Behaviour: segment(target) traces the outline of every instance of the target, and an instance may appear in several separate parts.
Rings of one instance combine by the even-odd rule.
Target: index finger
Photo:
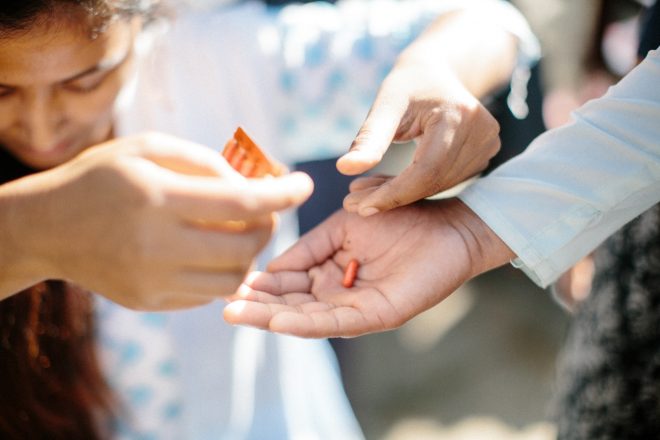
[[[379,163],[392,142],[407,108],[407,100],[402,100],[397,94],[393,94],[384,86],[377,96],[366,118],[348,152],[337,160],[337,169],[342,173],[348,175],[356,175],[369,170]]]
[[[448,170],[450,166],[464,166],[464,164],[456,164],[455,159],[464,147],[465,134],[459,131],[449,122],[443,121],[424,133],[415,152],[413,162],[409,165],[398,175],[384,182],[366,195],[362,199],[357,210],[360,215],[367,216],[379,212],[385,211],[415,202],[435,194],[442,190],[446,189]]]
[[[304,202],[313,191],[313,183],[310,177],[304,173],[296,172],[279,177],[235,180],[212,177],[190,176],[170,176],[166,185],[165,194],[167,205],[179,218],[186,221],[221,222],[231,220],[244,220],[248,221],[261,218],[266,214],[296,206]]]
[[[150,161],[159,166],[176,173],[183,174],[205,176],[221,176],[235,179],[240,177],[224,158],[214,150],[205,146],[183,139],[163,133],[151,132],[135,136],[133,148],[136,155]]]

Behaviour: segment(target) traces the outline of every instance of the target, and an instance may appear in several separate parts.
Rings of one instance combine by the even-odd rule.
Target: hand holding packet
[[[281,163],[268,156],[247,134],[241,127],[237,127],[232,138],[227,141],[223,150],[222,155],[233,168],[242,175],[247,178],[261,178],[281,176],[287,173],[288,169]],[[251,225],[247,222],[243,220],[232,220],[223,222],[222,229],[234,232],[241,232],[249,229]],[[270,218],[274,218],[274,213]]]

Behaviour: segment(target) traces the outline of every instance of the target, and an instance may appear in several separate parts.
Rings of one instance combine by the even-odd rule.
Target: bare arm
[[[130,308],[155,310],[189,307],[204,304],[235,291],[252,265],[253,259],[267,242],[274,226],[274,212],[301,203],[311,193],[312,183],[308,177],[299,173],[271,179],[246,179],[234,172],[220,155],[210,149],[168,136],[153,133],[114,141],[92,148],[65,165],[0,186],[0,237],[2,244],[0,255],[0,298],[6,297],[43,279],[62,279],[74,282]]]
[[[30,223],[36,223],[36,213],[29,207],[37,207],[41,205],[40,194],[44,185],[44,176],[34,176],[29,183],[24,179],[0,186],[0,251],[0,300],[5,298],[44,279],[49,270],[47,262],[38,253],[36,249],[31,249],[31,242],[39,242],[40,230],[34,230],[29,234]]]
[[[432,71],[449,70],[474,97],[480,99],[485,97],[508,82],[516,61],[517,53],[517,39],[490,17],[479,14],[474,10],[468,9],[447,14],[434,21],[424,33],[401,54],[396,64],[395,69],[411,66],[424,66]]]

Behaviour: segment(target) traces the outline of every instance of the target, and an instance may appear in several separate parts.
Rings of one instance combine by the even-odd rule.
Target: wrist
[[[50,221],[43,211],[43,202],[42,189],[45,183],[41,176],[37,174],[8,183],[0,186],[0,241],[2,245],[0,251],[0,299],[8,296],[33,285],[45,279],[56,277],[49,260],[42,238],[45,229],[43,224]]]
[[[515,254],[478,215],[459,199],[451,199],[446,201],[451,211],[448,216],[448,220],[460,235],[468,253],[470,261],[471,278],[507,263],[515,258]]]

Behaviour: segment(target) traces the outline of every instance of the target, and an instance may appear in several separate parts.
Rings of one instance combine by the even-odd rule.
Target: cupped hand
[[[91,148],[64,165],[28,178],[24,182],[35,197],[31,198],[28,224],[22,225],[28,241],[24,246],[34,264],[45,277],[70,280],[130,308],[156,310],[190,307],[207,303],[216,298],[234,293],[251,267],[254,258],[267,242],[274,227],[274,212],[294,206],[304,201],[312,192],[312,183],[308,176],[298,173],[271,179],[246,179],[234,172],[220,154],[205,147],[162,134],[150,133],[139,136],[119,139]]]
[[[367,171],[379,163],[392,142],[407,142],[416,139],[417,145],[412,163],[394,178],[368,177],[358,181],[344,201],[344,208],[364,216],[414,202],[450,188],[485,169],[489,161],[500,148],[498,123],[476,98],[468,91],[449,69],[424,65],[413,65],[395,68],[384,81],[365,121],[348,152],[337,161],[339,172],[349,175],[356,175]]]
[[[304,337],[345,337],[393,329],[441,301],[472,276],[494,266],[478,258],[475,230],[471,228],[476,216],[458,200],[423,202],[366,218],[341,210],[304,236],[291,248],[272,262],[267,272],[251,274],[225,309],[224,316],[229,323],[246,325]],[[343,288],[344,268],[353,257],[361,263],[353,287]],[[504,262],[509,254],[499,254],[498,258]],[[493,240],[489,238],[481,243],[488,247]]]

